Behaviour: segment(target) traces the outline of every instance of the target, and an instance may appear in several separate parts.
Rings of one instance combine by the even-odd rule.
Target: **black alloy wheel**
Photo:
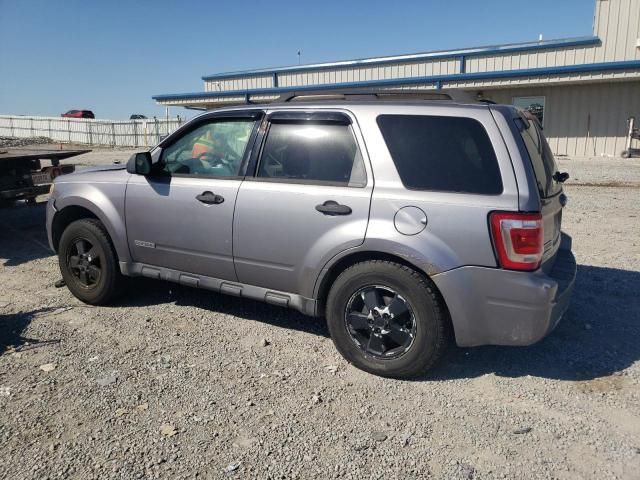
[[[77,282],[83,287],[87,289],[95,288],[99,282],[102,274],[102,262],[99,249],[91,243],[91,241],[85,238],[77,238],[71,242],[67,250],[66,259],[68,267]]]
[[[415,338],[417,327],[413,310],[407,300],[391,288],[383,285],[372,285],[361,288],[353,294],[347,304],[345,312],[345,322],[352,339],[363,352],[376,358],[383,359],[397,358],[407,352],[411,347]]]
[[[104,305],[109,304],[122,292],[124,279],[120,271],[118,258],[113,245],[106,229],[99,220],[91,218],[84,218],[73,222],[65,228],[61,235],[58,247],[59,264],[63,279],[71,293],[82,301],[94,305]]]

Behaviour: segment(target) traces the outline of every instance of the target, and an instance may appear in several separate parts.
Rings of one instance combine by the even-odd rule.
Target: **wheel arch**
[[[58,252],[60,238],[65,229],[73,222],[85,218],[93,218],[99,220],[106,229],[116,251],[119,261],[128,261],[130,258],[126,241],[126,230],[124,226],[124,222],[118,216],[116,226],[109,220],[108,215],[94,204],[79,196],[77,199],[65,198],[67,205],[61,206],[55,214],[52,220],[51,229],[51,241],[54,251]],[[121,231],[122,237],[117,234]]]
[[[446,313],[449,322],[451,322],[447,304],[438,288],[424,269],[402,257],[391,253],[378,251],[367,251],[356,251],[343,256],[324,269],[317,283],[316,297],[317,303],[316,311],[319,316],[323,316],[325,311],[326,302],[331,286],[339,275],[345,270],[355,264],[367,261],[376,260],[382,260],[391,262],[406,266],[417,272],[430,282],[431,286],[438,296]]]
[[[77,205],[71,205],[56,212],[53,218],[51,229],[51,238],[54,251],[57,252],[59,247],[60,239],[64,231],[69,225],[75,221],[86,218],[91,218],[98,219],[98,216],[88,209]]]

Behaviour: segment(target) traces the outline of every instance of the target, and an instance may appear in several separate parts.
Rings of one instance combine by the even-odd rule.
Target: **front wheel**
[[[96,305],[103,305],[112,302],[120,293],[123,278],[119,270],[117,256],[107,232],[102,223],[95,219],[81,219],[70,224],[64,231],[61,237],[58,250],[59,264],[64,281],[72,294],[83,302]]]
[[[375,260],[356,264],[339,275],[331,288],[327,302],[326,315],[330,334],[338,351],[356,367],[377,375],[398,378],[411,378],[424,373],[434,365],[443,353],[448,343],[448,319],[443,302],[427,278],[406,266],[387,261]]]

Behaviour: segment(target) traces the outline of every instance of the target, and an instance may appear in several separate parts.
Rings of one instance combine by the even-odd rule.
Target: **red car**
[[[61,114],[61,117],[70,118],[87,118],[94,119],[95,117],[94,113],[92,111],[88,110],[70,110],[65,113]]]

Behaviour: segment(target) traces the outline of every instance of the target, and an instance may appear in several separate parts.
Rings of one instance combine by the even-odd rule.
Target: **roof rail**
[[[331,101],[351,101],[360,100],[369,101],[373,100],[388,101],[408,101],[425,100],[430,101],[439,100],[452,101],[460,103],[478,103],[472,94],[462,90],[448,89],[403,89],[387,90],[371,88],[367,89],[351,88],[353,89],[328,89],[293,91],[284,93],[273,103]]]

